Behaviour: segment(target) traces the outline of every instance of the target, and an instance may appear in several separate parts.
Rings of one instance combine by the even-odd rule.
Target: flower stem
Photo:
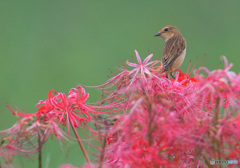
[[[88,155],[81,140],[79,135],[72,123],[71,121],[70,121],[72,128],[76,137],[80,147],[82,151],[87,162],[90,163],[90,160]]]
[[[217,132],[219,131],[216,131],[220,128],[218,126],[219,122],[220,104],[220,98],[217,98],[216,102],[215,113],[215,130],[216,130],[215,132],[215,136],[217,136]],[[215,137],[214,139],[215,141],[214,145],[215,143],[215,148],[217,149],[215,149],[217,156],[218,160],[221,160],[221,154],[220,150],[221,152],[220,148],[221,146],[218,138]],[[221,165],[218,166],[222,167]]]
[[[100,160],[99,168],[102,168],[103,164],[104,156],[105,150],[107,143],[107,132],[104,138],[102,149],[101,153]]]
[[[37,129],[38,137],[38,168],[42,168],[42,145],[41,140],[40,131],[41,130]]]
[[[204,153],[203,157],[205,162],[209,168],[213,168],[213,167],[210,163],[208,159]]]
[[[152,125],[154,118],[152,112],[153,112],[152,109],[151,101],[149,97],[147,97],[147,103],[146,101],[147,105],[146,103],[148,113],[149,115],[148,130],[148,142],[150,146],[153,144],[153,138],[152,134],[153,130],[153,125]]]

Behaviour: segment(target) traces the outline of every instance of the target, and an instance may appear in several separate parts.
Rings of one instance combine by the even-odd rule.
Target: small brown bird
[[[186,42],[184,38],[177,28],[173,26],[169,25],[168,25],[159,30],[161,31],[159,31],[155,36],[159,36],[163,38],[165,40],[165,44],[163,49],[162,58],[161,63],[162,61],[162,67],[160,70],[161,73],[166,74],[167,77],[169,73],[173,78],[172,72],[173,72],[178,68],[180,67],[184,60],[186,53]]]

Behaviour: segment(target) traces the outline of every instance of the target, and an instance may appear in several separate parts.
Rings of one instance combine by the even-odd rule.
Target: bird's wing
[[[168,69],[173,63],[181,54],[186,47],[186,43],[183,37],[181,36],[179,37],[173,37],[166,41],[163,51],[162,58],[162,64],[165,68],[165,71],[169,70]]]

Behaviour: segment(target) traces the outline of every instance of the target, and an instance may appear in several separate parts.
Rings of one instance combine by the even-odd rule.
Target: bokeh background
[[[170,1],[154,0],[150,1],[136,0],[129,1],[105,0],[98,1],[88,0],[44,0],[40,1],[26,0],[0,0],[0,130],[6,129],[14,124],[18,120],[5,108],[8,102],[12,107],[16,106],[26,112],[37,112],[36,104],[39,100],[47,98],[47,93],[53,88],[60,92],[66,93],[78,84],[91,85],[100,85],[112,75],[108,69],[118,72],[117,67],[121,65],[120,60],[124,62],[134,54],[134,49],[138,50],[142,58],[146,57],[149,52],[154,54],[153,60],[160,59],[164,40],[152,36],[162,27],[168,24],[176,26],[183,34],[187,42],[187,52],[186,59],[181,68],[185,73],[190,60],[195,61],[197,56],[199,57],[197,67],[200,65],[205,52],[204,66],[212,70],[223,66],[222,62],[220,66],[220,55],[226,55],[229,61],[234,63],[233,71],[239,73],[240,68],[238,64],[240,60],[240,1],[236,0],[225,1],[221,0],[206,0],[196,1],[188,0],[182,1],[178,0]],[[63,153],[55,139],[49,141],[43,149],[44,155],[43,165],[47,168],[53,168],[67,162],[80,167],[85,161],[77,144],[69,144],[69,148],[64,148]],[[20,157],[16,157],[13,164],[17,167],[37,167],[37,159],[30,160]],[[86,88],[90,95],[89,103],[94,103],[100,94],[99,90]]]

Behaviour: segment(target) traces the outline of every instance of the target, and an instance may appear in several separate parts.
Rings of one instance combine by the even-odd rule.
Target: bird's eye
[[[166,28],[164,29],[166,33],[169,29],[167,28]]]

